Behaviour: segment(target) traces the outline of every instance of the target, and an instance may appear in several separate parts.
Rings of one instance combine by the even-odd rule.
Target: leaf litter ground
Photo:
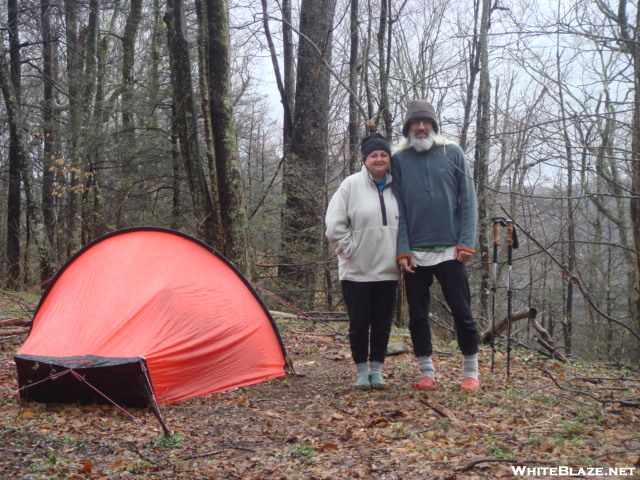
[[[531,470],[528,475],[515,475],[511,467],[545,468],[566,467],[582,478],[640,478],[640,409],[640,379],[637,373],[597,365],[565,364],[539,357],[526,361],[527,352],[513,350],[510,379],[506,380],[506,355],[499,349],[493,375],[490,370],[491,350],[483,346],[480,353],[483,390],[472,394],[460,392],[461,359],[454,344],[438,343],[435,358],[440,388],[434,392],[419,392],[409,388],[418,376],[412,352],[389,357],[385,365],[386,390],[364,392],[351,389],[354,374],[343,326],[288,322],[279,321],[281,334],[297,374],[256,385],[162,407],[162,415],[174,435],[165,438],[157,420],[148,409],[120,409],[114,406],[49,405],[20,402],[17,393],[17,380],[12,355],[25,337],[12,337],[3,341],[0,361],[0,479],[122,479],[437,479],[564,478]],[[406,332],[394,331],[392,341],[410,344]],[[599,476],[594,472],[610,472],[609,468],[621,468],[621,476]]]

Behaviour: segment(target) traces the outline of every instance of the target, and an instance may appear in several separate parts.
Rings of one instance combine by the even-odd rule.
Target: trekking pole
[[[507,225],[506,220],[502,217],[492,217],[493,227],[493,247],[492,270],[492,331],[490,344],[492,353],[491,356],[491,372],[494,373],[495,349],[495,334],[496,312],[497,280],[498,252],[499,234],[499,230],[501,226],[503,227]]]
[[[514,223],[512,219],[506,220],[507,228],[507,272],[508,276],[507,285],[507,380],[510,376],[511,338],[511,326],[512,304],[512,298],[513,294],[512,287],[512,258],[514,242]]]

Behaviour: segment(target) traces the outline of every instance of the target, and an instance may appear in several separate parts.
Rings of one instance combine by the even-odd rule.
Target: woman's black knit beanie
[[[362,161],[364,162],[368,155],[372,152],[377,150],[381,150],[385,151],[391,156],[391,150],[389,142],[387,141],[385,137],[378,133],[374,133],[362,139],[361,144]]]

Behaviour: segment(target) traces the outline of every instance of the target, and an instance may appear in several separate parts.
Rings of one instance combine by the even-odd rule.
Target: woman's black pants
[[[358,282],[343,280],[342,285],[343,294],[347,308],[350,323],[349,330],[349,339],[353,361],[357,364],[371,361],[384,362],[391,329],[392,318],[396,295],[397,281]]]

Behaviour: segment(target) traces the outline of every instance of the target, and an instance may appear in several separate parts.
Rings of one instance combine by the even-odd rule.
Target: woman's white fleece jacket
[[[388,172],[385,187],[381,193],[364,165],[361,171],[346,178],[331,199],[326,213],[326,236],[337,254],[339,261],[338,270],[340,280],[346,280],[360,282],[389,281],[398,281],[400,273],[396,258],[396,247],[399,218],[399,212],[397,202],[391,188],[392,178]]]

